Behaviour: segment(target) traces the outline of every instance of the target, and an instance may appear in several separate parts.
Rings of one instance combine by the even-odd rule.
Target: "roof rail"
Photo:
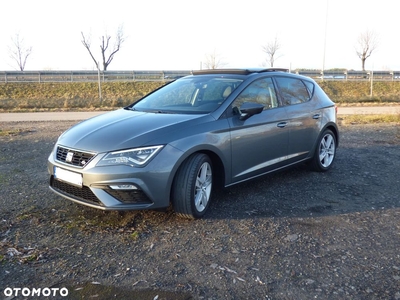
[[[266,68],[268,69],[264,69],[258,72],[289,72],[289,69],[281,68]]]
[[[201,70],[193,70],[192,73],[193,75],[212,74],[238,74],[247,75],[251,73],[254,73],[254,71],[249,69],[203,69]]]
[[[252,68],[248,68],[246,69],[213,69],[193,70],[192,73],[193,75],[210,74],[239,74],[246,75],[254,73],[271,72],[289,72],[289,70],[288,69],[280,68]]]

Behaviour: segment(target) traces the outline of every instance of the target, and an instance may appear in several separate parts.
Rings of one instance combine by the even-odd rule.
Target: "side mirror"
[[[262,112],[264,108],[264,106],[258,103],[248,102],[244,102],[240,107],[240,115],[239,119],[241,120],[245,120],[254,115]]]

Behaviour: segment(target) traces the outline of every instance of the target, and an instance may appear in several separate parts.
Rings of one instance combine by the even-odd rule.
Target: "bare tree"
[[[365,32],[360,34],[358,38],[356,49],[357,56],[361,59],[362,69],[362,71],[365,71],[365,62],[367,58],[371,56],[372,52],[377,48],[378,44],[378,38],[376,34],[373,32],[368,30]]]
[[[277,53],[281,47],[281,45],[277,37],[276,36],[274,40],[269,42],[264,46],[262,46],[263,51],[267,54],[267,61],[270,65],[270,67],[274,67],[274,64],[277,58],[281,57],[276,55],[278,54]]]
[[[122,25],[120,25],[117,30],[113,47],[114,48],[110,48],[110,44],[112,37],[109,35],[107,33],[100,38],[100,49],[101,53],[103,70],[106,71],[108,67],[112,61],[115,55],[120,49],[122,44],[125,40],[124,34]],[[83,32],[81,32],[82,38],[82,43],[89,53],[97,68],[100,69],[99,62],[95,57],[91,49],[91,42],[90,37],[86,37]]]
[[[205,69],[218,69],[223,67],[226,66],[226,63],[224,62],[223,61],[220,55],[220,54],[217,53],[215,49],[214,50],[212,53],[208,53],[205,55],[205,59],[204,64]]]
[[[10,47],[9,48],[10,58],[16,62],[20,71],[24,71],[26,64],[28,58],[32,52],[32,47],[25,47],[23,37],[22,39],[18,33],[15,35],[16,36],[11,38],[12,42],[12,46]]]

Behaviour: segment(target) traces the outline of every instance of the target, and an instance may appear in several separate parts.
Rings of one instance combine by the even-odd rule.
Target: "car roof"
[[[256,73],[273,72],[289,72],[289,70],[288,69],[280,68],[248,68],[244,69],[209,69],[192,71],[192,74],[195,75],[217,74],[230,74],[247,75]]]

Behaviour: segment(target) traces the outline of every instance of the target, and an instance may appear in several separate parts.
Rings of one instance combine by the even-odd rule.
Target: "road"
[[[106,112],[104,111],[91,111],[89,112],[49,112],[15,113],[0,113],[0,122],[10,122],[33,121],[53,121],[84,120],[95,116]],[[377,107],[371,106],[373,107],[338,107],[338,115],[364,114],[400,114],[400,106],[387,106]]]
[[[105,111],[93,111],[89,112],[39,112],[17,113],[0,113],[0,122],[12,122],[17,121],[15,122],[28,121],[64,121],[75,120],[80,121],[78,120],[83,120],[105,113]]]

